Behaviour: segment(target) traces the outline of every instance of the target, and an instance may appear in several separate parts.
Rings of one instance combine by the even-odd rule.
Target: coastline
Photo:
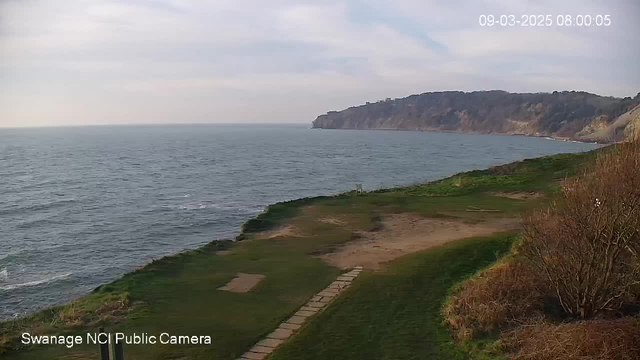
[[[74,142],[74,138],[104,137],[105,159],[84,171],[67,171],[68,181],[52,184],[40,180],[59,176],[60,168],[43,166],[61,157],[66,146],[40,157],[35,154],[52,145],[56,138],[42,132],[43,142],[34,147],[29,162],[39,176],[19,178],[20,162],[11,160],[8,164],[17,171],[7,179],[17,185],[14,194],[0,208],[5,218],[0,230],[6,232],[7,246],[0,253],[0,318],[11,319],[16,314],[28,314],[48,306],[65,303],[152,260],[184,250],[197,248],[215,239],[234,238],[245,221],[262,211],[266,205],[295,198],[338,193],[352,188],[355,183],[362,183],[366,190],[419,183],[445,177],[460,171],[479,169],[524,158],[591,149],[594,145],[553,142],[532,139],[450,134],[368,132],[309,132],[308,126],[281,126],[263,125],[258,128],[244,127],[161,127],[55,130],[74,152],[68,166],[101,157],[100,151],[88,141]],[[43,281],[69,272],[73,274],[64,280],[7,291],[3,287]],[[169,160],[173,139],[192,140],[192,147],[182,147]],[[232,134],[238,138],[232,143],[245,149],[239,157],[224,139]],[[35,132],[25,130],[7,142],[16,145]],[[127,146],[140,148],[139,152],[125,155]],[[252,140],[256,129],[265,135]],[[22,155],[14,151],[9,157],[16,160]],[[3,281],[2,269],[7,269],[8,277]],[[101,188],[93,187],[98,180]],[[39,195],[40,187],[47,191]],[[277,144],[291,144],[283,148]]]
[[[20,319],[0,322],[0,336],[9,334],[6,329],[48,322],[52,318],[67,318],[71,311],[87,314],[81,316],[81,328],[85,329],[99,326],[128,327],[137,325],[127,324],[131,315],[150,312],[157,316],[163,311],[167,311],[181,294],[164,294],[167,282],[177,286],[193,286],[187,278],[211,277],[210,271],[216,272],[213,283],[206,281],[208,301],[224,299],[216,316],[225,316],[224,306],[234,306],[238,296],[226,299],[227,295],[214,291],[218,286],[226,283],[238,272],[265,273],[267,280],[258,286],[258,295],[267,297],[254,299],[263,305],[269,316],[247,329],[247,344],[300,305],[300,301],[329,283],[341,270],[318,259],[318,255],[330,253],[344,245],[358,239],[354,234],[363,231],[377,231],[381,225],[379,212],[389,207],[418,213],[431,218],[444,218],[467,217],[484,223],[493,214],[469,212],[469,207],[456,203],[462,199],[468,199],[475,206],[500,208],[518,213],[538,200],[527,203],[491,194],[495,192],[525,191],[532,192],[547,191],[550,181],[557,173],[543,173],[545,181],[540,181],[540,174],[529,175],[525,178],[511,172],[549,162],[540,169],[563,169],[568,173],[574,171],[591,153],[564,154],[520,161],[490,169],[465,172],[427,183],[376,190],[361,196],[348,192],[330,196],[321,196],[292,200],[269,205],[263,213],[245,222],[236,240],[216,240],[202,247],[158,259],[109,283],[99,286],[91,293],[71,303],[46,309]],[[318,216],[306,216],[307,209],[318,206],[333,217],[344,206],[351,206],[363,207],[345,223],[309,223],[310,219]],[[262,232],[286,226],[291,221],[297,221],[296,226],[313,226],[320,235],[277,234],[278,241],[266,241],[257,235]],[[283,280],[291,284],[286,290],[294,300],[273,302],[273,290],[268,286],[280,287]],[[165,307],[154,310],[154,296],[167,296]],[[426,208],[415,208],[415,204],[407,208],[403,204],[409,199],[424,201]],[[76,325],[69,328],[49,328],[52,333],[67,333],[77,331]],[[232,329],[244,315],[236,314],[227,324]],[[151,298],[144,296],[149,286],[157,290]],[[450,209],[442,212],[443,200]],[[277,269],[272,268],[275,260],[282,267]],[[198,303],[191,306],[194,310],[203,304]],[[18,351],[7,348],[9,354]],[[434,198],[440,199],[435,207]],[[314,281],[309,281],[309,276],[314,276]]]
[[[613,144],[613,141],[607,141],[585,140],[577,138],[557,136],[553,135],[540,135],[519,133],[499,132],[470,131],[458,130],[426,129],[409,129],[387,128],[368,128],[364,129],[354,128],[332,128],[312,127],[309,129],[320,130],[344,130],[369,131],[367,130],[376,131],[395,131],[418,132],[447,133],[461,134],[478,135],[516,136],[549,139],[559,141],[569,141],[579,143],[605,145]]]

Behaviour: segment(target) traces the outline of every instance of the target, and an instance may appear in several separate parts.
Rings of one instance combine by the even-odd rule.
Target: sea
[[[311,130],[308,125],[165,125],[161,126],[110,126],[10,129],[0,129],[0,321],[23,316],[40,309],[72,300],[157,258],[198,247],[214,240],[235,237],[244,222],[262,212],[267,204],[309,196],[335,194],[355,189],[355,184],[363,184],[364,191],[430,181],[461,172],[543,155],[593,150],[597,145],[531,137],[402,131]]]

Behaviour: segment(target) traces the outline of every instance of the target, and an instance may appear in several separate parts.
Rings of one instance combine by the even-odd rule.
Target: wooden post
[[[100,344],[100,359],[103,360],[110,360],[109,357],[109,344],[107,343],[105,344]],[[100,329],[99,327],[99,334],[101,334],[105,332],[105,330],[102,326]],[[100,339],[100,335],[98,335],[98,339]]]
[[[124,360],[123,346],[123,342],[117,342],[115,343],[114,352],[114,360]]]

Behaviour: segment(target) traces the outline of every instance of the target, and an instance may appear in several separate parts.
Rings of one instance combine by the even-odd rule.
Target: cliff
[[[584,92],[569,91],[548,93],[510,93],[503,91],[480,91],[467,93],[454,91],[425,93],[397,99],[391,99],[349,108],[342,111],[332,111],[313,120],[313,128],[332,129],[381,129],[447,131],[545,136],[592,141],[614,141],[621,137],[627,124],[632,121],[619,121],[618,125],[625,124],[611,131],[611,127],[620,117],[631,118],[628,113],[640,104],[640,93],[634,98],[605,97]]]

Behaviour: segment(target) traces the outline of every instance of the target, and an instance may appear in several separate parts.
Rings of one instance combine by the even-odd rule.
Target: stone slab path
[[[271,333],[257,343],[248,351],[241,356],[238,360],[260,360],[264,359],[278,347],[294,335],[308,319],[317,314],[327,307],[339,294],[350,286],[352,282],[362,271],[362,266],[356,266],[349,272],[341,275],[325,289],[315,295],[292,316]]]

